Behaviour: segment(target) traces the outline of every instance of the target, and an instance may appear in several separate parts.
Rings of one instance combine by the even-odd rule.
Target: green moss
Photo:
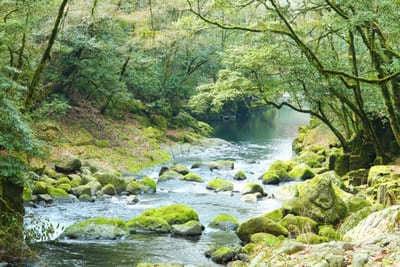
[[[280,177],[276,172],[272,171],[268,171],[264,173],[261,178],[263,184],[279,184],[280,182]]]
[[[112,184],[108,184],[104,186],[101,190],[102,193],[104,194],[111,195],[115,195],[116,191],[114,186]]]
[[[233,185],[232,183],[221,178],[213,178],[207,185],[207,189],[209,189],[217,191],[232,191],[233,189]]]
[[[80,185],[82,186],[78,186],[71,189],[73,194],[77,196],[80,196],[85,194],[90,196],[91,194],[91,190],[90,186],[86,185]]]
[[[173,179],[181,179],[183,176],[180,174],[174,171],[170,170],[169,170],[165,172],[157,179],[160,181],[170,180]]]
[[[126,190],[126,182],[119,172],[99,172],[94,175],[94,176],[102,186],[104,186],[108,184],[112,184],[117,192],[118,193],[120,193]]]
[[[244,171],[240,170],[237,172],[236,172],[233,178],[236,180],[243,180],[247,179],[247,177]]]
[[[70,179],[67,177],[63,177],[59,179],[58,179],[55,184],[57,186],[61,184],[70,184]]]
[[[204,180],[199,176],[193,173],[188,173],[190,174],[187,174],[180,179],[183,180],[188,181],[199,182],[204,182]]]
[[[44,182],[38,181],[40,182],[36,182],[34,187],[33,190],[33,194],[47,194],[47,184]]]
[[[339,234],[336,231],[332,225],[320,225],[319,228],[318,235],[324,237],[328,238],[330,240],[339,240],[340,238]]]
[[[236,230],[239,225],[239,223],[237,219],[233,216],[228,214],[221,214],[217,216],[210,222],[209,226],[213,228],[216,228],[224,230]]]
[[[253,234],[262,232],[267,233],[269,233],[277,236],[281,235],[286,236],[288,235],[288,231],[286,228],[270,219],[263,216],[259,217],[253,218],[241,224],[240,225],[237,231],[237,234],[240,239],[245,242],[249,242],[250,240],[250,236]]]
[[[197,221],[199,220],[197,212],[191,208],[187,206],[179,204],[175,204],[159,208],[153,208],[146,211],[139,216],[142,217],[153,217],[160,218],[166,221],[169,225],[176,224],[182,224],[188,221],[193,220]]]
[[[288,229],[290,233],[296,236],[302,233],[310,232],[318,230],[317,229],[317,223],[313,220],[309,218],[301,216],[295,216],[291,214],[287,214],[279,223],[287,229]]]
[[[188,172],[190,172],[188,168],[180,164],[178,164],[174,165],[171,169],[171,170],[183,175],[186,175],[190,173]]]
[[[66,199],[70,198],[70,197],[67,192],[60,188],[56,188],[52,186],[48,187],[48,192],[50,196],[54,199]]]
[[[303,163],[307,165],[312,168],[316,168],[321,167],[321,163],[325,161],[325,157],[323,156],[310,151],[304,151],[306,152],[302,152],[296,159],[298,162]]]
[[[72,225],[66,228],[62,236],[75,239],[114,239],[126,235],[126,224],[122,219],[110,218],[98,217],[96,218],[92,218]]]
[[[150,232],[167,233],[171,231],[171,227],[166,220],[156,217],[140,216],[138,217],[128,221],[127,226],[129,229],[131,233],[146,232]]]
[[[156,188],[157,186],[155,181],[150,177],[146,176],[140,182],[142,186],[142,188],[146,191],[151,191],[156,192]]]
[[[299,234],[301,235],[297,236],[296,241],[306,244],[318,244],[331,241],[328,238],[320,236],[314,233],[310,232],[309,233]]]
[[[235,250],[231,248],[225,247],[221,247],[212,253],[211,257],[214,262],[224,264],[222,263],[227,263],[227,262],[232,260],[235,254]]]
[[[32,189],[30,187],[26,186],[25,185],[23,192],[23,200],[26,201],[32,201]],[[0,191],[1,193],[1,189],[0,187]]]
[[[72,188],[70,184],[66,183],[64,184],[60,184],[56,187],[59,188],[67,192],[70,192]]]
[[[273,247],[280,243],[282,240],[279,238],[271,234],[267,233],[258,233],[251,235],[250,240],[253,243],[260,243],[264,245],[266,245],[270,247]]]
[[[77,186],[82,185],[82,178],[78,176],[79,177],[76,177],[72,178],[72,179],[70,183],[72,187],[76,187]]]
[[[280,179],[284,179],[289,178],[288,172],[291,171],[295,164],[293,161],[287,161],[277,160],[279,161],[275,161],[269,168],[268,171],[274,172],[275,174],[279,176]]]
[[[130,182],[129,182],[126,188],[126,191],[132,194],[139,194],[145,192],[149,193],[153,193],[156,192],[156,188],[157,186],[155,181],[151,178],[146,176],[142,180],[136,181],[138,180],[134,180]]]
[[[298,164],[300,165],[296,165],[289,173],[289,176],[296,179],[300,179],[305,180],[313,178],[315,175],[315,174],[310,167],[309,167],[305,164]]]
[[[264,187],[263,189],[262,185],[254,183],[248,183],[243,188],[242,187],[241,194],[245,195],[246,194],[260,193],[262,196],[266,196],[268,194],[264,192]]]
[[[264,215],[263,216],[272,220],[276,222],[280,221],[283,217],[283,210],[281,209],[278,209],[274,210]]]
[[[334,167],[336,173],[341,176],[345,175],[350,169],[349,165],[350,163],[350,156],[346,154],[341,154],[337,155],[335,160]]]

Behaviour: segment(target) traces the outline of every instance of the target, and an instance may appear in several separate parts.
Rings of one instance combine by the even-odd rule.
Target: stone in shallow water
[[[177,234],[175,235],[192,236],[196,236],[201,235],[204,228],[198,221],[190,221],[184,224],[178,224],[172,225],[172,233]]]
[[[74,224],[66,228],[60,238],[65,238],[85,240],[102,239],[106,239],[113,240],[121,237],[127,235],[126,227],[126,223],[120,219],[112,218],[96,217],[98,218],[93,218],[80,222]]]
[[[277,236],[281,235],[286,236],[288,235],[288,230],[284,227],[270,219],[263,216],[258,217],[254,218],[248,220],[241,224],[237,230],[237,234],[240,239],[245,242],[249,242],[250,240],[250,236],[253,234],[262,232],[267,233],[269,233]]]
[[[227,231],[231,230],[234,231],[238,228],[239,224],[238,220],[233,216],[228,214],[221,214],[217,216],[210,222],[209,226],[211,227]]]

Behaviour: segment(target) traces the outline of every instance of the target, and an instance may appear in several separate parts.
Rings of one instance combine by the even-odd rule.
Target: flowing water
[[[48,242],[40,245],[40,252],[44,262],[49,266],[133,266],[140,262],[178,262],[190,265],[201,265],[214,266],[216,265],[204,256],[204,252],[213,244],[233,246],[239,244],[239,240],[233,232],[225,232],[212,229],[207,226],[214,217],[222,213],[230,213],[242,221],[280,207],[281,203],[271,198],[265,198],[255,203],[247,203],[240,200],[240,193],[229,194],[215,193],[206,189],[205,183],[196,183],[173,180],[158,183],[157,193],[140,195],[140,202],[135,205],[127,205],[124,197],[114,197],[105,201],[68,203],[59,203],[50,207],[30,208],[26,210],[28,214],[33,213],[47,218],[54,224],[58,224],[64,227],[79,221],[98,216],[116,217],[128,220],[138,215],[148,208],[157,207],[178,203],[189,205],[197,211],[201,222],[206,228],[201,237],[196,239],[179,238],[166,235],[132,235],[129,239],[113,241],[70,241]],[[298,126],[306,124],[308,120],[308,116],[285,109],[276,112],[271,110],[257,112],[244,122],[227,122],[216,124],[216,136],[228,142],[215,142],[211,140],[206,146],[197,147],[189,146],[178,146],[167,148],[174,157],[174,162],[190,167],[193,162],[226,159],[234,160],[235,164],[234,170],[220,170],[211,172],[207,169],[193,169],[193,172],[199,174],[206,182],[215,177],[222,177],[233,182],[236,190],[240,190],[243,185],[250,182],[260,182],[257,178],[266,170],[273,161],[280,159],[289,159],[292,155],[291,143],[297,134]],[[249,179],[243,181],[234,181],[233,176],[239,170],[244,170]],[[157,178],[160,165],[143,171],[142,173]],[[267,192],[271,193],[277,186],[264,186]]]

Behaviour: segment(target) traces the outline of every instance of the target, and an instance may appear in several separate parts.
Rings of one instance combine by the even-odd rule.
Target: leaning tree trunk
[[[34,96],[36,88],[40,80],[40,77],[43,71],[46,64],[50,57],[50,53],[56,39],[61,21],[62,17],[63,17],[65,8],[68,1],[69,0],[63,0],[59,8],[58,14],[51,34],[47,47],[43,54],[40,62],[38,66],[28,87],[28,91],[27,96],[25,100],[25,108],[30,109],[32,106]]]

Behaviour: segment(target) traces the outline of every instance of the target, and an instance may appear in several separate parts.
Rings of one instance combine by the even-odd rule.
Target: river
[[[224,232],[206,227],[214,217],[222,213],[232,214],[241,222],[252,217],[266,213],[280,207],[281,203],[271,198],[265,198],[255,203],[248,203],[240,200],[240,193],[229,194],[215,193],[206,189],[205,183],[196,183],[173,180],[158,183],[157,193],[140,195],[140,202],[135,205],[127,205],[124,197],[114,197],[105,201],[68,203],[59,203],[49,207],[27,208],[27,214],[36,214],[49,219],[51,223],[65,227],[76,222],[97,216],[116,217],[128,220],[138,215],[148,208],[159,207],[176,203],[185,204],[193,208],[198,212],[201,222],[206,228],[201,237],[196,239],[179,238],[166,235],[132,235],[128,240],[106,241],[70,241],[48,242],[40,244],[40,255],[47,266],[113,266],[117,267],[132,266],[140,262],[150,262],[154,263],[177,262],[189,265],[199,265],[216,266],[213,262],[204,256],[204,252],[213,244],[233,246],[240,243],[234,232]],[[229,142],[220,143],[216,146],[199,147],[183,146],[169,148],[174,156],[174,161],[166,165],[171,165],[175,162],[190,167],[192,163],[199,161],[208,161],[226,159],[235,160],[235,170],[210,171],[206,169],[193,169],[193,172],[199,174],[206,182],[215,177],[222,177],[233,182],[236,190],[240,190],[243,185],[250,182],[260,182],[257,178],[266,170],[273,161],[280,159],[290,159],[292,155],[291,144],[296,135],[298,126],[308,124],[308,116],[287,109],[283,109],[278,112],[268,111],[255,113],[246,121],[225,122],[215,125],[216,130],[215,137],[221,138]],[[233,175],[239,170],[243,170],[249,178],[244,181],[233,181]],[[141,171],[142,173],[157,178],[160,166]],[[272,192],[277,186],[264,186],[268,193]]]

